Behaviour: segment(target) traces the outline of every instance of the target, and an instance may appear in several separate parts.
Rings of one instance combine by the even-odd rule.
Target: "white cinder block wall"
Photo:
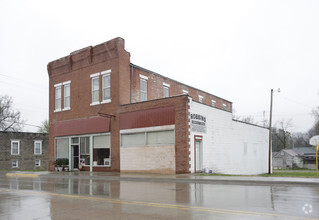
[[[194,102],[190,98],[190,114],[199,114],[206,117],[206,133],[190,131],[190,171],[195,173],[194,166],[194,135],[199,135],[203,136],[202,144],[203,152],[203,159],[202,163],[204,168],[212,169],[214,173],[231,174],[260,174],[268,172],[268,141],[269,136],[268,129],[235,121],[232,120],[232,113],[217,109],[200,103]]]

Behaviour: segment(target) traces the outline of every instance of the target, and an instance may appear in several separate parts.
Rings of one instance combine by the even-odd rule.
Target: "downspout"
[[[132,88],[133,74],[133,65],[131,65],[131,74],[130,87],[130,103],[132,103]]]

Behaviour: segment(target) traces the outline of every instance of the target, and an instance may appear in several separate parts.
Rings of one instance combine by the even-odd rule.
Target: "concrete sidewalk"
[[[21,172],[18,171],[14,172],[7,172],[5,175],[8,177],[24,178],[22,177],[31,178],[39,178],[43,179],[52,178],[65,178],[88,179],[100,180],[113,181],[125,181],[148,182],[167,182],[190,183],[202,183],[211,184],[215,183],[224,184],[234,184],[257,185],[284,184],[285,185],[306,185],[319,186],[319,178],[304,178],[282,177],[272,177],[250,176],[201,176],[194,174],[184,174],[170,175],[150,174],[129,173],[107,172],[62,172]]]

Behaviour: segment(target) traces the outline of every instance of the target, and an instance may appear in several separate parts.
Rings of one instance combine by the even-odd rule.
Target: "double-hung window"
[[[34,141],[34,154],[40,155],[41,153],[42,155],[42,141]]]
[[[111,76],[110,74],[111,70],[108,70],[101,73],[102,77],[102,103],[107,103],[111,102]]]
[[[227,110],[227,104],[222,104],[224,110]]]
[[[20,153],[20,141],[18,140],[12,140],[11,143],[11,155],[19,155]]]
[[[200,95],[198,95],[199,102],[202,103],[203,101],[203,99],[204,97]]]
[[[216,107],[216,101],[214,100],[212,100],[212,107]]]
[[[163,83],[163,96],[164,98],[169,97],[169,89],[170,85],[165,83]]]
[[[140,101],[147,101],[147,83],[148,77],[141,75],[140,76]]]
[[[55,111],[61,111],[61,102],[62,88],[62,84],[60,83],[55,85],[54,84],[55,90]]]
[[[68,81],[63,83],[64,89],[64,106],[63,110],[70,110],[70,89],[71,81]]]
[[[93,105],[100,104],[99,93],[99,79],[100,73],[96,73],[98,74],[92,74],[91,77],[91,93],[92,101],[91,105]]]

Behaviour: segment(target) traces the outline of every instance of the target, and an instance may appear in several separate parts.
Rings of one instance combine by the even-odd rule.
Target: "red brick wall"
[[[124,105],[120,106],[120,112],[123,113],[128,112],[143,111],[149,109],[153,109],[167,107],[174,107],[175,113],[175,151],[176,173],[189,173],[189,154],[190,156],[189,147],[189,139],[188,108],[189,110],[188,101],[188,95],[183,95],[162,99],[153,100],[140,103],[137,103],[128,105]]]
[[[203,103],[210,106],[212,105],[212,100],[216,100],[216,107],[222,109],[223,109],[223,104],[226,104],[227,106],[226,110],[232,112],[232,103],[228,101],[200,90],[194,88],[183,84],[173,80],[167,78],[158,74],[150,72],[142,68],[132,65],[133,71],[132,102],[140,102],[140,74],[148,77],[148,100],[163,98],[163,82],[170,85],[169,91],[169,95],[172,96],[183,94],[182,90],[187,90],[189,95],[193,98],[194,101],[199,101],[198,96],[199,95],[203,96]]]
[[[123,88],[130,88],[128,82],[123,80],[119,83],[121,78],[129,77],[129,71],[130,57],[129,53],[124,50],[124,39],[117,38],[93,47],[89,47],[73,52],[69,56],[53,61],[48,64],[49,82],[49,119],[50,123],[49,132],[49,159],[51,162],[50,171],[54,168],[52,164],[54,160],[54,124],[59,121],[72,120],[97,116],[99,112],[116,115],[111,120],[111,153],[112,167],[108,170],[115,171],[120,171],[119,156],[119,118],[117,114],[119,104],[129,103],[129,90]],[[90,106],[91,102],[91,80],[90,75],[99,72],[103,71],[111,69],[111,103]],[[54,112],[55,106],[55,89],[53,85],[71,80],[70,99],[70,104],[71,110],[58,112]],[[102,79],[100,76],[100,102],[102,98]],[[62,109],[63,107],[63,87],[62,89]],[[124,97],[120,99],[120,93]],[[123,74],[120,78],[120,73]]]

